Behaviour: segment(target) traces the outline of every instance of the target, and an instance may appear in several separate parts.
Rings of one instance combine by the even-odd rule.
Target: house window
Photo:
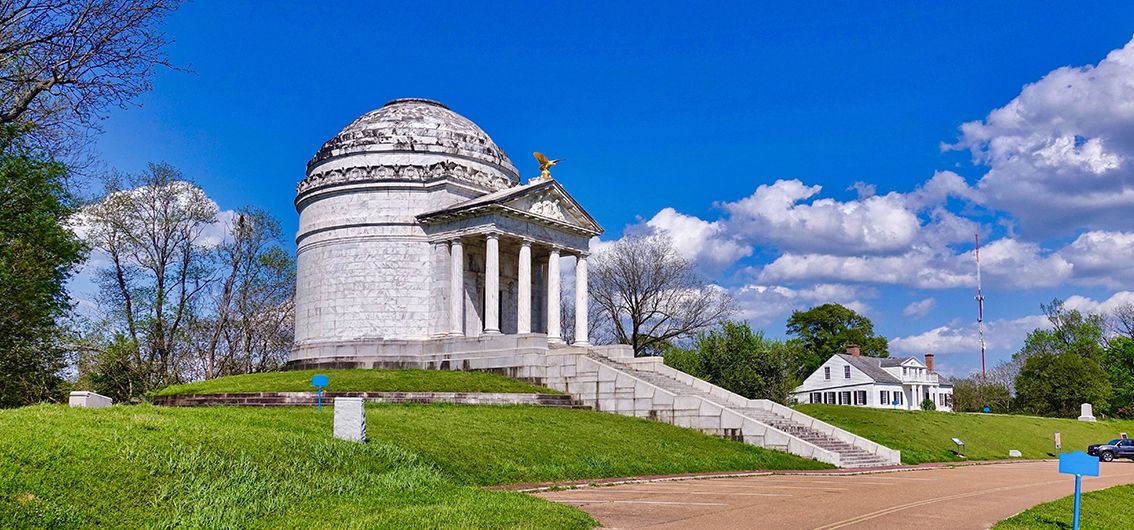
[[[810,403],[814,404],[819,403],[821,404],[823,401],[822,397],[822,393],[818,392],[814,392],[810,394]]]
[[[855,405],[867,405],[867,393],[864,389],[860,391],[855,391]]]
[[[839,393],[839,404],[846,405],[851,405],[851,391],[844,391]]]
[[[830,367],[824,367],[824,373],[826,381],[831,379],[831,371]]]
[[[836,402],[836,393],[834,392],[826,392],[825,394],[825,398],[824,402],[827,404],[835,404]]]
[[[893,398],[897,405],[902,405],[903,403],[903,395],[901,392],[895,391],[893,394]]]
[[[885,405],[890,403],[889,391],[880,391],[880,404]]]
[[[848,380],[851,376],[851,367],[849,366],[844,366],[844,378]]]
[[[904,376],[908,375],[908,368],[906,367],[902,367],[902,375]]]

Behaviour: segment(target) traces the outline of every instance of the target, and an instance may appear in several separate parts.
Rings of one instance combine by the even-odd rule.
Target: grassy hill
[[[1106,530],[1122,528],[1128,528],[1134,519],[1134,485],[1122,485],[1082,494],[1080,526],[1083,530]],[[999,522],[992,528],[996,530],[1062,530],[1072,528],[1073,518],[1073,495],[1058,500],[1038,505],[1012,517]]]
[[[902,411],[831,405],[797,405],[797,410],[902,452],[902,461],[907,464],[963,460],[952,453],[956,448],[950,438],[957,437],[965,442],[964,454],[971,460],[1007,459],[1009,450],[1016,449],[1022,452],[1024,458],[1051,458],[1055,456],[1053,433],[1061,432],[1063,451],[1086,450],[1087,445],[1117,438],[1120,432],[1134,433],[1134,421],[1102,421],[1095,423],[1081,422],[1077,420],[1004,415],[953,413],[928,411]]]
[[[344,369],[340,370],[311,370],[272,372],[232,376],[167,387],[154,394],[163,395],[256,392],[300,392],[317,390],[310,385],[312,376],[318,374],[328,375],[330,385],[325,390],[339,392],[369,391],[374,392],[477,392],[558,394],[554,390],[486,372],[418,370]]]
[[[518,493],[483,490],[480,485],[662,473],[780,468],[819,468],[825,465],[655,422],[589,411],[520,406],[368,405],[369,444],[357,444],[331,439],[332,411],[317,412],[312,408],[166,408],[143,405],[94,410],[44,405],[0,411],[0,528],[424,528],[591,528],[597,523],[580,510]]]

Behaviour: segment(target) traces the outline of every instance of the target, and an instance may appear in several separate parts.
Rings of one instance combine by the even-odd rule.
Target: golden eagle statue
[[[545,179],[551,179],[550,168],[563,160],[561,159],[557,159],[551,160],[543,154],[539,152],[534,152],[533,155],[540,164],[541,175],[540,178]]]

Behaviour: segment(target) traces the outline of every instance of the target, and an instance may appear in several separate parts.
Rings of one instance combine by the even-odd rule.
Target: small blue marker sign
[[[1075,489],[1073,523],[1073,530],[1079,530],[1080,526],[1081,491],[1081,476],[1099,476],[1099,460],[1082,451],[1076,451],[1069,453],[1059,453],[1059,474],[1075,474]]]
[[[329,380],[328,376],[324,375],[314,375],[312,378],[312,386],[317,387],[318,393],[317,410],[321,412],[321,401],[322,393],[325,387],[329,385]]]

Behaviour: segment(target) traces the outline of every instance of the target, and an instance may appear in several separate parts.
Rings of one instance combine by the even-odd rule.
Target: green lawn
[[[332,412],[303,407],[266,409],[229,407],[167,408],[143,405],[94,410],[45,405],[0,411],[0,528],[591,528],[597,524],[582,511],[518,493],[482,490],[479,485],[639,474],[774,468],[817,468],[825,465],[655,422],[581,410],[517,406],[368,405],[369,444],[357,444],[331,439]]]
[[[1129,528],[1134,520],[1134,485],[1122,485],[1083,494],[1080,521],[1082,530],[1107,530]],[[1073,520],[1073,495],[1062,499],[1038,505],[1012,517],[999,522],[994,526],[994,530],[1020,530],[1071,529]]]
[[[369,391],[374,392],[481,392],[558,394],[555,390],[526,383],[503,376],[485,372],[424,370],[347,369],[343,370],[311,370],[272,372],[232,376],[168,387],[159,391],[154,395],[255,392],[295,392],[316,390],[311,385],[311,377],[316,374],[327,375],[330,381],[326,391],[341,392]]]
[[[956,448],[950,439],[955,436],[965,442],[964,454],[971,460],[1007,459],[1009,450],[1016,449],[1022,452],[1024,458],[1055,458],[1053,432],[1061,432],[1063,451],[1086,450],[1087,445],[1117,438],[1120,431],[1134,434],[1134,421],[1101,421],[1093,424],[1072,419],[1058,419],[1021,416],[956,413],[925,411],[902,411],[831,405],[808,405],[796,406],[800,411],[886,446],[901,451],[903,464],[963,460],[952,453]]]

